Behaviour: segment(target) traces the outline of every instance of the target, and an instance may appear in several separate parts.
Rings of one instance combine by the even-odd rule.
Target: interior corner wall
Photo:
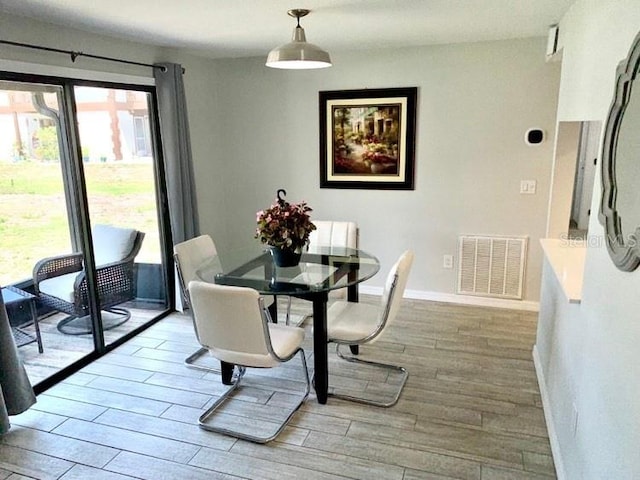
[[[286,188],[290,201],[306,200],[314,208],[312,219],[354,220],[359,224],[361,248],[378,255],[385,273],[403,250],[411,247],[417,255],[408,286],[413,291],[455,293],[456,269],[443,269],[443,254],[456,255],[459,234],[529,235],[529,246],[524,299],[538,302],[542,259],[539,239],[545,236],[559,76],[558,63],[545,63],[545,38],[528,39],[375,51],[332,52],[334,67],[315,71],[283,71],[265,68],[263,58],[216,61],[217,84],[212,86],[216,92],[222,131],[221,151],[227,205],[226,242],[249,241],[253,235],[255,212],[270,204],[278,188]],[[318,91],[418,86],[415,191],[319,189],[319,130]],[[523,134],[532,126],[545,130],[547,138],[540,146],[526,146]],[[537,194],[520,195],[520,180],[537,180]],[[382,287],[384,275],[377,275],[368,284]],[[207,178],[198,179],[204,186]]]
[[[554,368],[543,372],[545,379],[554,378],[544,386],[551,401],[546,417],[551,419],[559,441],[559,461],[563,466],[562,478],[590,480],[640,478],[640,456],[637,449],[640,444],[640,349],[640,270],[624,272],[618,270],[609,257],[604,241],[604,231],[596,215],[591,215],[581,304],[577,308],[563,309],[546,309],[546,304],[553,301],[553,297],[543,294],[537,343],[551,347],[540,349],[542,369]],[[560,26],[563,54],[558,116],[558,121],[605,120],[613,96],[617,64],[625,58],[640,27],[640,3],[636,0],[578,0],[562,19]],[[593,212],[599,211],[601,177],[598,170],[591,207]],[[553,287],[553,276],[546,276],[543,292]],[[573,417],[573,405],[577,413],[575,424],[565,420]],[[551,312],[548,319],[542,317],[547,310]]]

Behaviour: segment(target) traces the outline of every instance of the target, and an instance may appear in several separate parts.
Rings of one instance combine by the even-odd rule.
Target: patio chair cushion
[[[43,280],[39,284],[39,290],[43,293],[60,299],[73,304],[74,302],[74,284],[78,273],[71,273]]]
[[[115,227],[108,225],[95,225],[92,229],[93,243],[96,266],[102,266],[111,263],[121,261],[131,253],[137,233],[135,229]]]

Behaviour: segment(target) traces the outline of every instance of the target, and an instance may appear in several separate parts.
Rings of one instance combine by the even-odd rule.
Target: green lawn
[[[0,195],[28,194],[49,195],[54,195],[62,192],[62,181],[61,168],[59,163],[25,161],[17,163],[0,163]],[[87,182],[87,191],[96,195],[145,194],[149,192],[149,176],[151,169],[151,164],[132,164],[113,162],[111,163],[92,163],[84,164],[85,175]]]
[[[18,163],[0,163],[0,286],[30,278],[33,265],[40,259],[48,256],[71,252],[71,245],[60,166],[56,163],[22,162]],[[141,230],[146,234],[138,261],[159,262],[159,241],[152,169],[151,163],[125,163],[114,162],[84,164],[91,220],[93,224],[104,223]]]

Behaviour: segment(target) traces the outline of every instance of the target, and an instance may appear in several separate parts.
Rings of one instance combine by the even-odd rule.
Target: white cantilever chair
[[[190,306],[188,287],[189,282],[197,279],[196,273],[198,268],[208,259],[217,255],[217,249],[211,237],[205,234],[186,241],[179,243],[174,246],[174,258],[176,265],[181,293],[183,300],[183,304],[188,307]],[[207,349],[201,347],[186,358],[184,362],[188,367],[193,368],[211,371],[218,371],[209,367],[199,365],[195,363],[198,359],[207,353]],[[273,297],[265,297],[265,303],[268,307],[274,300]],[[194,326],[197,337],[198,335],[197,328],[194,321]]]
[[[205,260],[214,256],[218,253],[213,240],[209,235],[202,235],[192,239],[179,243],[174,246],[174,257],[177,270],[181,294],[185,306],[190,307],[190,302],[188,288],[189,282],[196,279],[196,273],[197,269]],[[204,355],[209,351],[202,346],[183,361],[188,367],[208,370],[212,369],[195,364],[196,360]],[[196,333],[196,337],[198,337],[198,332],[194,320],[194,326]]]
[[[190,301],[188,289],[188,284],[193,280],[197,280],[196,270],[208,259],[217,255],[217,250],[212,238],[208,235],[201,235],[192,239],[179,243],[174,246],[174,257],[178,274],[179,283],[184,305],[190,307]],[[207,353],[207,348],[201,347],[186,358],[184,362],[189,367],[198,369],[218,371],[209,367],[199,365],[195,363],[198,359]],[[274,301],[272,297],[265,297],[265,302],[268,306]],[[198,331],[194,321],[194,326],[197,337]]]
[[[318,246],[321,247],[337,247],[354,249],[358,249],[358,228],[356,222],[340,221],[324,221],[320,220],[314,222],[316,229],[310,233],[309,242],[310,247]],[[330,298],[345,298],[346,289],[331,291]]]
[[[414,256],[412,252],[407,249],[401,256],[392,268],[387,277],[380,306],[343,301],[337,301],[330,306],[327,315],[328,341],[336,344],[336,351],[339,357],[350,362],[356,362],[402,373],[402,377],[396,393],[390,401],[374,400],[337,393],[331,388],[329,394],[336,397],[377,406],[389,407],[397,403],[408,376],[408,372],[402,367],[370,361],[362,360],[356,357],[343,355],[340,349],[340,345],[362,345],[369,344],[376,340],[393,320],[397,314],[403,295]]]
[[[358,227],[355,222],[341,221],[331,221],[317,220],[313,222],[317,229],[312,231],[309,236],[309,247],[311,251],[315,247],[335,247],[356,249],[358,246]],[[329,295],[331,299],[338,298],[345,298],[346,289],[331,291]],[[291,298],[289,298],[288,310],[290,310]],[[319,282],[324,279],[318,279]]]
[[[304,351],[301,347],[305,335],[302,328],[271,323],[266,316],[262,298],[257,291],[249,288],[218,285],[193,280],[188,286],[194,320],[198,330],[200,344],[218,360],[239,366],[239,373],[233,385],[199,418],[199,426],[204,429],[260,443],[265,443],[273,439],[281,432],[309,394],[310,383]],[[239,386],[247,367],[260,368],[272,368],[290,360],[300,352],[306,387],[305,392],[295,406],[289,410],[284,421],[279,425],[274,433],[266,437],[259,437],[251,433],[232,430],[209,422],[217,410]]]
[[[358,228],[356,222],[338,221],[326,221],[318,220],[313,222],[317,230],[312,231],[309,236],[309,242],[310,246],[332,246],[352,248],[357,248],[358,242]]]

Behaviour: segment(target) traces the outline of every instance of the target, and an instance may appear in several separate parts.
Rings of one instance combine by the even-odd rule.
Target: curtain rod
[[[83,56],[88,58],[116,62],[126,64],[160,69],[162,72],[166,71],[166,67],[162,66],[126,60],[111,57],[89,54],[78,51],[66,50],[18,42],[4,40],[0,40],[0,44],[4,44],[14,46],[33,49],[65,54],[70,55],[71,61],[75,62],[76,58]],[[183,72],[184,74],[184,67]]]

